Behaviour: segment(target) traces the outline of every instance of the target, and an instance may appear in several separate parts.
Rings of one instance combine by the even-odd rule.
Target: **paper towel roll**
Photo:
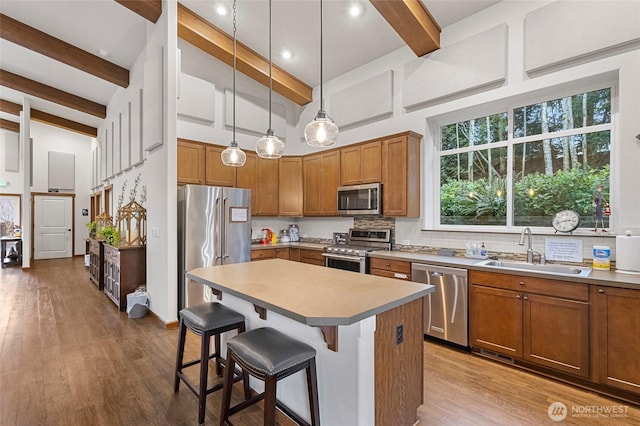
[[[616,266],[617,270],[633,272],[640,272],[640,236],[630,236],[625,235],[621,236],[616,236]]]

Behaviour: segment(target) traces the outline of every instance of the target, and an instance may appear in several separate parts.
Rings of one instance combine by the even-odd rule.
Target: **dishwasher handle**
[[[412,278],[422,275],[423,276],[426,274],[436,277],[440,277],[446,275],[453,275],[464,278],[466,280],[468,272],[466,269],[454,268],[434,265],[418,263],[412,263]]]

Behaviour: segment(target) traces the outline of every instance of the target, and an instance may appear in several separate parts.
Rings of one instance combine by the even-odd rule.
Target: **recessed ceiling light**
[[[229,14],[229,10],[227,6],[225,4],[221,3],[220,3],[216,5],[215,9],[218,14],[222,16],[225,16]]]
[[[288,49],[284,49],[281,53],[282,58],[289,60],[293,58],[294,56],[294,52]]]
[[[362,5],[358,3],[354,4],[349,7],[349,14],[353,17],[357,17],[363,14],[364,10]]]

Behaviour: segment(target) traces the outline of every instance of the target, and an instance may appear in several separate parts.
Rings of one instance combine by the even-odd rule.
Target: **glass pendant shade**
[[[272,84],[272,61],[271,57],[272,49],[272,21],[271,17],[272,11],[272,0],[269,0],[269,108],[269,127],[265,135],[260,138],[256,143],[256,152],[259,157],[267,159],[276,159],[281,158],[284,152],[284,142],[277,137],[271,127],[272,105],[272,93],[273,89]]]
[[[284,142],[274,135],[274,131],[272,129],[268,129],[266,135],[261,137],[256,144],[256,151],[259,157],[269,159],[276,159],[282,157],[284,150]]]
[[[236,142],[232,141],[226,149],[222,151],[221,155],[221,159],[224,165],[227,166],[239,167],[244,166],[246,159],[246,154],[238,147]]]
[[[316,147],[328,147],[336,144],[339,132],[337,125],[333,121],[323,110],[319,110],[313,121],[306,125],[305,130],[305,138],[308,145]]]
[[[336,144],[339,132],[338,126],[334,122],[328,115],[324,109],[323,84],[323,0],[320,0],[320,108],[316,116],[313,121],[306,125],[304,134],[307,145],[315,147],[328,147]]]

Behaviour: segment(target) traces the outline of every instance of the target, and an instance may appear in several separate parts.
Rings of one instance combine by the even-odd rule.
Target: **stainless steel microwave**
[[[382,214],[382,186],[379,182],[374,184],[352,185],[338,187],[337,199],[338,213],[341,215],[369,215]]]

